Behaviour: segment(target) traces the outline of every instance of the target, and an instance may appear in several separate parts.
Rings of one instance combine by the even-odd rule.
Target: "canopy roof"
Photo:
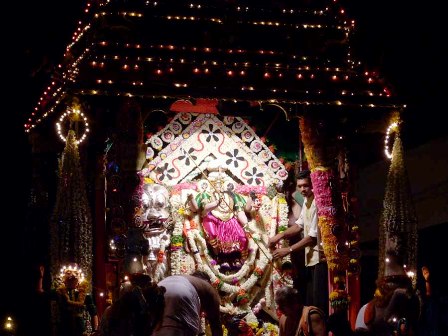
[[[302,114],[304,109],[316,107],[322,111],[335,110],[352,111],[362,109],[394,109],[403,107],[392,95],[386,84],[377,73],[366,72],[361,64],[351,55],[350,38],[354,25],[337,2],[324,0],[306,1],[266,1],[262,0],[236,1],[186,1],[172,0],[150,1],[137,0],[129,1],[112,0],[87,3],[86,14],[73,35],[73,41],[67,47],[63,61],[52,75],[51,84],[45,89],[26,127],[27,132],[57,109],[65,108],[62,103],[69,96],[139,97],[168,107],[178,99],[212,98],[222,102],[220,113],[229,114],[228,102],[239,104],[277,104],[294,114]]]

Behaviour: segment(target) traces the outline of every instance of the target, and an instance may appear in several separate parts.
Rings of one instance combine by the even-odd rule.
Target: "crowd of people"
[[[302,279],[291,286],[276,289],[275,302],[278,314],[279,336],[340,336],[363,335],[387,336],[396,335],[425,336],[448,335],[448,302],[435,285],[428,266],[421,267],[421,276],[424,281],[424,287],[418,291],[405,271],[398,255],[389,253],[384,276],[377,279],[375,292],[370,301],[363,305],[359,311],[354,329],[348,320],[346,309],[329,309],[328,270],[322,247],[310,171],[301,171],[292,189],[286,195],[290,203],[289,227],[284,231],[270,238],[268,242],[274,260],[282,258],[289,254],[301,253],[302,260],[296,259],[296,268],[305,270],[297,277]],[[171,275],[156,283],[147,275],[139,273],[131,274],[128,282],[123,283],[118,299],[105,309],[99,321],[95,306],[90,295],[80,290],[80,278],[70,270],[63,274],[61,286],[55,291],[46,293],[42,287],[43,269],[40,266],[36,298],[39,302],[56,301],[59,308],[59,321],[56,336],[84,336],[90,334],[96,336],[194,336],[202,335],[223,336],[223,331],[220,310],[220,297],[217,289],[211,285],[208,274],[199,270],[187,275]],[[288,247],[280,247],[279,242],[284,239],[291,241]],[[209,228],[208,235],[216,239],[215,231]],[[202,322],[204,316],[207,321],[207,330]],[[214,211],[219,202],[209,209]],[[84,322],[87,315],[89,323]]]

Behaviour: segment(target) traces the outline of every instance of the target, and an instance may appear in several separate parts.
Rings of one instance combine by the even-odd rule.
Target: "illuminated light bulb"
[[[387,129],[385,139],[385,144],[384,151],[387,158],[392,159],[392,154],[389,150],[389,144],[388,146],[390,135],[392,132],[397,130],[398,126],[398,122],[394,122],[390,124]]]
[[[78,109],[72,108],[74,109],[70,109],[61,115],[61,116],[58,123],[56,123],[56,130],[59,137],[62,141],[66,142],[66,138],[62,133],[62,124],[65,118],[74,113],[75,114],[80,115],[81,118],[77,118],[77,120],[81,120],[82,119],[85,125],[85,129],[83,135],[75,142],[78,144],[82,143],[82,142],[86,137],[86,136],[89,131],[87,119],[87,117]]]

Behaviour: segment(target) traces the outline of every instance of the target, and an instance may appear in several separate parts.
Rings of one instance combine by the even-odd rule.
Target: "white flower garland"
[[[158,282],[167,276],[167,265],[168,267],[166,252],[166,247],[170,244],[170,240],[171,236],[168,234],[166,232],[160,240],[160,248],[159,253],[163,253],[163,260],[159,262],[159,258],[157,255],[157,263],[152,275],[153,281]]]
[[[180,195],[173,195],[170,200],[172,208],[172,213],[173,220],[175,224],[173,230],[172,237],[182,237],[183,229],[183,222],[184,218],[179,212],[182,206],[181,199]],[[183,249],[171,246],[171,253],[170,257],[171,265],[171,274],[181,274],[182,264],[182,259]]]
[[[252,312],[250,305],[257,296],[254,292],[256,283],[263,281],[266,306],[272,309],[275,307],[274,292],[281,284],[292,286],[292,280],[290,276],[280,275],[275,268],[270,268],[272,257],[270,252],[266,245],[266,238],[276,234],[279,226],[288,224],[288,208],[283,195],[278,195],[271,200],[266,197],[259,211],[259,220],[264,227],[257,227],[258,223],[254,219],[249,222],[247,228],[249,237],[248,246],[249,253],[240,270],[234,274],[224,274],[220,272],[219,267],[211,256],[207,247],[207,242],[202,233],[201,229],[195,228],[190,228],[186,222],[185,211],[180,195],[176,194],[171,197],[172,212],[175,225],[172,236],[182,236],[185,224],[188,243],[191,251],[191,255],[185,252],[184,248],[171,248],[171,274],[185,274],[187,269],[191,269],[192,265],[186,265],[193,260],[197,268],[205,271],[209,276],[212,282],[223,292],[232,296],[237,295],[242,291],[250,294],[247,302],[239,306],[229,302],[221,303],[220,312],[232,315]],[[263,233],[263,229],[267,231],[267,235]],[[232,283],[241,283],[236,286]],[[253,269],[258,270],[251,273]]]
[[[207,266],[211,269],[214,274],[222,280],[227,281],[232,281],[236,278],[239,282],[243,278],[247,276],[250,270],[254,263],[256,254],[258,248],[256,244],[249,240],[249,253],[248,257],[242,266],[240,270],[236,273],[231,275],[227,275],[219,272],[218,265],[213,265],[213,260],[207,252],[206,240],[200,234],[199,230],[195,229],[196,230],[189,230],[187,233],[190,246],[193,251],[195,259],[198,265],[203,266]],[[208,262],[204,265],[203,262],[202,255],[206,260]],[[199,251],[197,243],[199,243],[200,249]],[[199,253],[195,253],[196,250]]]
[[[263,249],[261,245],[257,245],[253,239],[249,239],[249,255],[242,267],[236,274],[227,275],[219,272],[219,270],[213,265],[212,260],[213,260],[207,252],[206,244],[206,240],[200,235],[199,231],[195,229],[196,230],[189,230],[187,234],[190,246],[193,251],[194,257],[198,267],[202,269],[210,275],[212,283],[218,279],[225,282],[220,289],[223,291],[230,294],[235,294],[241,289],[248,290],[252,288],[259,279],[257,275],[253,274],[240,286],[231,285],[226,283],[236,279],[239,281],[243,280],[248,274],[255,262],[255,257],[259,247]],[[263,253],[262,253],[257,263],[257,267],[261,269],[264,272],[270,260],[266,256],[271,255],[265,248]],[[199,242],[201,250],[198,249],[197,242]],[[203,262],[203,258],[200,256],[204,256],[206,263]]]

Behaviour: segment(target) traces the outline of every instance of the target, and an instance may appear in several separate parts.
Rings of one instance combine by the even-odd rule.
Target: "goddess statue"
[[[242,260],[247,259],[248,249],[248,239],[244,229],[248,223],[248,219],[246,215],[246,211],[250,211],[252,204],[251,198],[247,202],[243,196],[234,192],[234,187],[233,182],[226,179],[226,167],[208,167],[208,181],[199,182],[199,191],[195,198],[190,194],[188,198],[192,211],[199,212],[202,219],[202,226],[208,242],[214,253],[222,263],[221,266],[230,270],[240,269]]]

